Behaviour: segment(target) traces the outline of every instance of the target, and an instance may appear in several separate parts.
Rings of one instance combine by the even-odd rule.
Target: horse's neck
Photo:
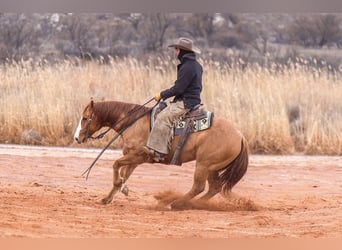
[[[147,110],[146,107],[139,108],[136,104],[132,104],[119,102],[113,102],[108,102],[98,103],[98,111],[101,118],[102,127],[111,127],[115,130],[118,131],[128,126],[132,123],[135,118]]]

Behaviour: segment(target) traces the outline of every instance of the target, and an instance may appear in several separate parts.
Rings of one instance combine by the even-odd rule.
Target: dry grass
[[[208,60],[201,61],[204,67],[204,82],[203,102],[207,108],[235,123],[237,128],[243,132],[249,142],[252,152],[284,154],[298,152],[310,154],[323,154],[342,155],[342,83],[341,72],[331,73],[328,67],[320,70],[308,67],[306,62],[299,59],[285,66],[275,65],[269,69],[255,65],[246,65],[241,60],[232,66]],[[83,62],[76,60],[69,60],[54,65],[28,62],[10,63],[0,66],[0,143],[34,143],[47,145],[74,146],[73,133],[81,112],[92,96],[97,100],[117,100],[142,104],[161,90],[171,86],[175,79],[177,61],[169,58],[141,61],[131,58],[113,59],[107,64],[97,61]],[[42,136],[34,142],[22,136],[30,129]],[[92,146],[103,146],[108,140],[107,136],[102,143],[91,143]]]

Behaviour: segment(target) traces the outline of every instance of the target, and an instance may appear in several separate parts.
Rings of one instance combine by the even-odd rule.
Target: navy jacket
[[[202,90],[202,75],[203,71],[202,67],[196,60],[196,55],[193,53],[189,53],[184,55],[181,59],[181,63],[177,67],[177,79],[172,87],[161,92],[160,95],[164,101],[170,97],[174,96],[173,102],[183,100],[186,109],[190,109],[197,105],[201,103],[200,95]]]

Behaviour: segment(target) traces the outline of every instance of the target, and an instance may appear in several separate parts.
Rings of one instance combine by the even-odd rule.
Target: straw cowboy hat
[[[185,50],[194,52],[198,54],[202,53],[201,52],[200,49],[196,47],[193,45],[193,41],[191,39],[183,37],[180,37],[175,44],[172,44],[167,47],[172,47],[179,48]]]

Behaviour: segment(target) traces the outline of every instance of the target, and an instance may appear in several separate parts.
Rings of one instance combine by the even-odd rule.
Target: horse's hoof
[[[111,203],[112,200],[107,198],[103,198],[102,200],[101,198],[100,204],[106,205],[110,203]]]
[[[172,210],[184,210],[186,208],[186,204],[188,204],[184,201],[177,201],[177,200],[173,202],[172,201],[171,206],[170,204]]]

